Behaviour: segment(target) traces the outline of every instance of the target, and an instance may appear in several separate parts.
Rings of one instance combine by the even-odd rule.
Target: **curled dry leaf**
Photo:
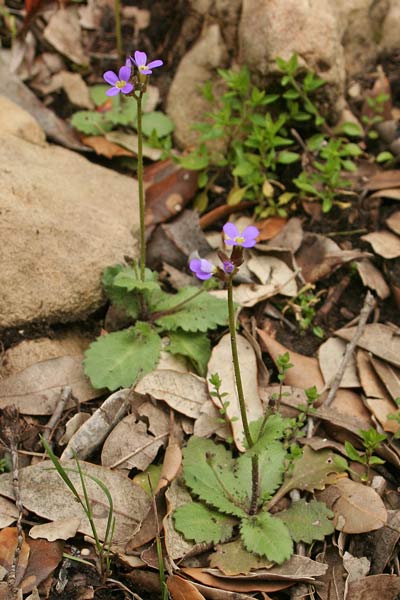
[[[171,575],[167,580],[167,586],[170,596],[172,600],[205,600],[205,598],[197,589],[194,584],[191,583],[187,580],[177,575]]]
[[[259,280],[261,284],[273,286],[278,290],[277,293],[287,296],[295,296],[297,293],[297,285],[295,279],[295,273],[282,261],[272,256],[266,255],[257,255],[252,253],[251,257],[247,262],[247,267]]]
[[[243,450],[243,437],[244,433],[236,387],[235,378],[231,354],[230,335],[226,334],[213,349],[209,363],[207,381],[212,374],[217,373],[222,381],[221,392],[229,394],[224,398],[224,402],[229,402],[226,409],[226,416],[230,422],[235,443],[239,450]],[[243,336],[237,335],[237,341],[239,360],[241,368],[243,388],[249,422],[254,421],[263,415],[263,408],[257,384],[257,358],[251,345]],[[218,404],[218,400],[213,398],[217,408],[221,408]]]
[[[115,531],[113,542],[116,547],[124,545],[127,539],[136,529],[147,512],[149,504],[149,498],[144,490],[135,484],[124,475],[100,466],[81,461],[82,471],[86,474],[85,481],[89,499],[93,512],[94,521],[100,540],[104,540],[108,514],[107,501],[103,492],[91,477],[98,478],[108,489],[113,499],[114,509],[113,513],[116,520]],[[20,469],[20,483],[22,503],[25,509],[31,511],[41,517],[51,521],[63,519],[80,518],[79,532],[91,536],[92,532],[90,525],[81,507],[75,501],[73,496],[55,469],[51,461],[45,461],[36,465]],[[0,474],[0,494],[8,498],[14,498],[14,494],[11,474]],[[77,490],[83,495],[79,475],[76,471],[76,461],[64,461],[63,466],[69,469],[68,474]],[[51,493],[51,501],[49,501],[49,489]]]
[[[333,240],[321,235],[308,233],[304,235],[302,244],[295,257],[298,265],[301,269],[302,276],[306,282],[313,283],[320,280],[329,275],[343,264],[365,257],[369,255],[358,250],[342,250]]]
[[[143,471],[152,463],[156,456],[159,449],[165,442],[168,432],[168,424],[164,432],[165,437],[161,438],[159,436],[155,437],[148,433],[146,423],[137,419],[136,415],[132,414],[126,416],[119,422],[108,436],[103,446],[101,457],[102,464],[107,467],[112,467],[116,464],[116,468],[129,470],[136,468]],[[126,460],[122,459],[127,456]]]
[[[304,233],[302,227],[301,220],[296,217],[292,217],[286,224],[280,232],[271,240],[267,246],[276,249],[278,248],[290,250],[294,254],[297,252],[301,245]]]
[[[293,585],[293,582],[283,581],[268,581],[230,577],[225,577],[221,575],[221,571],[216,570],[187,567],[183,567],[181,571],[196,581],[219,589],[237,592],[271,592],[283,590]]]
[[[270,240],[276,237],[282,230],[286,226],[287,221],[284,217],[274,216],[257,222],[257,227],[260,231],[258,238],[259,242]]]
[[[130,389],[122,389],[109,396],[90,418],[86,420],[69,441],[61,456],[61,460],[72,458],[75,453],[78,458],[84,459],[90,455],[105,439],[109,433],[128,411],[130,400]]]
[[[392,327],[379,323],[372,323],[366,325],[363,333],[357,343],[358,347],[370,352],[379,358],[381,358],[395,366],[400,368],[400,337]],[[350,341],[356,330],[355,326],[338,330],[334,333],[341,338]]]
[[[72,389],[72,394],[82,402],[86,402],[98,396],[100,390],[94,390],[91,386],[83,371],[82,356],[62,356],[34,364],[13,375],[0,380],[0,409],[13,403],[21,414],[38,415],[48,415],[52,414],[59,400],[63,388],[69,385]],[[68,406],[74,405],[72,399]]]
[[[7,527],[17,520],[19,514],[14,502],[6,499],[7,498],[0,497],[0,530]]]
[[[298,555],[294,555],[281,565],[277,565],[268,567],[254,567],[254,570],[246,574],[238,573],[241,580],[246,581],[263,580],[274,581],[287,580],[311,582],[326,573],[328,567],[324,564],[322,564],[307,557]],[[205,571],[218,577],[225,578],[230,577],[233,573],[218,573],[218,569],[206,569]],[[258,560],[261,564],[262,560],[253,555],[252,557],[254,562]],[[231,563],[231,568],[235,569],[235,565]],[[227,544],[220,547],[228,546],[233,544]]]
[[[92,416],[88,413],[80,412],[73,415],[67,422],[65,426],[65,431],[63,435],[59,440],[59,445],[65,445],[69,442],[71,438],[85,422]]]
[[[105,157],[110,159],[114,157],[123,156],[133,156],[132,152],[113,142],[102,136],[82,136],[82,141],[86,146],[90,147],[95,151],[97,155],[105,156]]]
[[[395,211],[386,221],[387,226],[396,234],[400,235],[400,211]]]
[[[392,259],[400,257],[400,237],[391,232],[384,230],[381,231],[373,232],[363,236],[361,239],[371,244],[376,254],[377,254],[387,259]]]
[[[30,538],[34,539],[43,538],[51,542],[57,540],[66,540],[74,537],[80,525],[80,518],[70,518],[68,519],[62,519],[47,523],[33,526],[29,533]]]
[[[208,394],[205,379],[202,378],[192,373],[185,373],[174,371],[167,369],[156,369],[142,378],[140,382],[135,386],[135,391],[140,394],[148,394],[154,398],[167,403],[169,407],[191,418],[196,419],[200,416],[202,406],[208,401]]]
[[[43,34],[46,41],[52,45],[57,50],[73,62],[79,65],[88,65],[88,58],[82,46],[82,36],[77,8],[73,7],[64,8],[56,10],[51,16]]]
[[[354,534],[364,533],[381,528],[387,522],[387,511],[382,500],[375,490],[370,487],[343,477],[318,495],[319,499],[325,502],[330,509],[334,512],[334,525],[337,530]]]
[[[338,371],[342,358],[345,353],[347,344],[339,338],[332,337],[322,343],[318,350],[319,367],[320,367],[325,383],[328,384],[333,381],[334,378]],[[347,364],[340,386],[344,388],[355,387],[360,387],[360,382],[357,375],[355,359],[356,358],[352,357]]]
[[[369,259],[364,259],[356,263],[358,272],[363,283],[367,287],[375,291],[381,299],[386,299],[390,294],[390,289],[385,280],[382,274],[373,264]]]

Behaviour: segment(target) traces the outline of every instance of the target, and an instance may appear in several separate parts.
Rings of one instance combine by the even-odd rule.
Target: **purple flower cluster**
[[[253,226],[246,227],[241,233],[233,223],[228,222],[224,225],[223,230],[225,237],[225,244],[228,246],[234,246],[238,247],[238,251],[234,251],[229,259],[223,252],[219,253],[223,267],[216,267],[209,261],[205,259],[197,258],[192,259],[189,264],[189,268],[196,276],[199,280],[208,280],[216,274],[222,279],[227,276],[231,276],[242,261],[242,253],[241,248],[252,248],[256,243],[256,239],[259,234],[259,230]]]
[[[111,70],[104,73],[103,78],[111,87],[106,93],[109,96],[115,96],[120,93],[125,94],[129,94],[134,90],[134,86],[130,81],[132,74],[132,63],[138,68],[139,75],[146,76],[152,74],[152,69],[159,67],[163,65],[163,61],[159,59],[147,63],[147,53],[140,51],[136,51],[133,57],[129,57],[126,62],[126,64],[119,69],[118,75]]]

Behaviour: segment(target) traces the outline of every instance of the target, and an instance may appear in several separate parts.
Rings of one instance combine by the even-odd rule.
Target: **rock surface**
[[[76,320],[97,309],[104,302],[100,277],[105,267],[123,261],[125,254],[134,258],[137,254],[137,184],[133,179],[96,165],[74,152],[52,145],[39,146],[17,137],[20,120],[18,115],[15,135],[0,130],[0,263],[0,328],[19,327],[35,321],[45,320],[49,323]],[[13,110],[8,113],[11,123]]]

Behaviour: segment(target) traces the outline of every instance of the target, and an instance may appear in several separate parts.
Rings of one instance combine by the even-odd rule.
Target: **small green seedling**
[[[313,321],[316,314],[315,308],[316,304],[320,301],[320,297],[323,292],[314,293],[315,286],[312,284],[306,284],[298,293],[295,297],[287,301],[282,313],[284,314],[288,309],[292,311],[299,325],[301,334],[303,334],[311,328],[312,333],[319,338],[324,338],[324,332],[321,327],[313,324]]]
[[[380,434],[372,427],[367,430],[359,430],[358,432],[362,439],[362,443],[364,447],[364,452],[360,453],[349,441],[345,441],[345,447],[346,453],[349,459],[366,466],[366,473],[360,478],[365,482],[369,482],[370,472],[371,467],[375,465],[380,465],[385,463],[385,461],[379,457],[374,455],[374,452],[378,449],[382,442],[386,440],[387,436],[384,434]]]
[[[90,525],[95,543],[95,547],[98,558],[98,572],[104,582],[111,573],[111,559],[110,552],[115,526],[115,520],[112,497],[110,492],[103,482],[97,478],[84,472],[76,455],[74,457],[77,469],[67,468],[62,465],[58,458],[53,452],[47,441],[41,436],[41,441],[44,448],[55,468],[67,487],[70,489],[75,499],[81,506],[86,515]],[[100,540],[95,523],[91,503],[87,491],[85,480],[86,476],[96,483],[106,496],[108,505],[108,509],[106,529],[103,542]],[[82,490],[82,495],[77,489],[68,474],[68,472],[78,473],[80,479]],[[88,564],[92,564],[85,561]]]

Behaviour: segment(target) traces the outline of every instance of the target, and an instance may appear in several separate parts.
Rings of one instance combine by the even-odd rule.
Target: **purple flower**
[[[118,76],[114,71],[108,71],[104,73],[103,77],[106,82],[112,86],[111,88],[106,91],[106,95],[111,96],[115,96],[120,93],[128,94],[134,89],[133,85],[129,81],[131,74],[131,68],[127,65],[120,67]]]
[[[136,51],[134,55],[131,59],[138,68],[140,74],[144,75],[148,75],[152,74],[152,69],[159,67],[163,65],[163,60],[154,60],[147,64],[147,54],[144,52]]]
[[[230,274],[234,271],[235,267],[235,265],[229,260],[224,260],[223,263],[223,271],[228,274]]]
[[[259,230],[254,226],[248,226],[240,233],[237,227],[232,223],[229,222],[224,225],[223,229],[225,236],[225,244],[229,246],[241,246],[245,248],[250,248],[256,245],[256,239],[259,234]]]
[[[198,279],[203,280],[207,280],[211,278],[216,270],[216,267],[206,259],[196,259],[191,260],[189,264],[190,270],[196,275]]]

